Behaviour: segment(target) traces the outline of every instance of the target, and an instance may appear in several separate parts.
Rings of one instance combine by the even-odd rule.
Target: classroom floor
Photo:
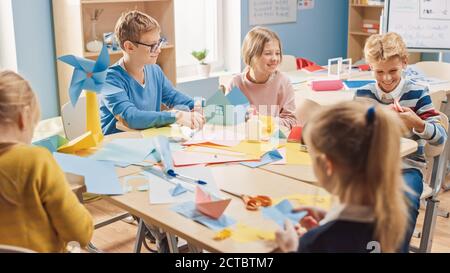
[[[137,231],[137,224],[129,224],[122,221],[119,221],[96,230],[92,241],[96,247],[105,252],[120,253],[126,253],[133,252],[135,238]],[[450,253],[450,220],[442,217],[438,217],[433,241],[432,252],[436,253],[441,252]],[[113,216],[123,211],[104,200],[100,200],[86,205],[86,206],[93,216],[95,222],[100,221],[110,216]],[[450,209],[450,191],[440,194],[440,208],[449,211]],[[422,208],[417,223],[417,230],[420,230],[423,221],[424,211]],[[413,244],[418,246],[419,239],[413,237]],[[142,253],[149,252],[143,246]],[[450,178],[446,178],[448,182],[450,182]]]

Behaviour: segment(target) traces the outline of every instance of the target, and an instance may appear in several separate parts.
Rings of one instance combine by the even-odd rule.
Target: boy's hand
[[[414,129],[416,132],[420,133],[424,132],[425,128],[425,121],[422,120],[411,108],[407,107],[402,107],[403,111],[399,113],[399,115],[406,127],[411,130]]]
[[[298,248],[299,242],[299,238],[297,232],[295,228],[292,224],[290,220],[286,220],[285,223],[284,230],[278,230],[275,235],[275,240],[282,252],[289,252],[296,251]]]
[[[176,123],[183,126],[186,126],[192,129],[198,129],[202,128],[205,122],[204,116],[195,111],[191,112],[177,111],[176,119]]]

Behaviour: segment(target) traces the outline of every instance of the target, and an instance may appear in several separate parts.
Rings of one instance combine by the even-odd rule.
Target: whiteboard
[[[402,36],[406,43],[408,48],[427,51],[445,51],[450,50],[450,0],[392,0],[387,2],[386,23],[386,30],[389,32],[396,32]]]
[[[249,24],[252,26],[257,25],[272,24],[281,23],[296,22],[297,18],[297,0],[249,0]]]

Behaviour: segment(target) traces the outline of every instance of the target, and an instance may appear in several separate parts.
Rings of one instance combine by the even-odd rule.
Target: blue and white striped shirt
[[[429,93],[428,88],[415,84],[408,80],[402,80],[398,87],[390,93],[385,93],[379,89],[377,83],[369,84],[356,91],[356,97],[365,97],[385,105],[393,104],[394,99],[399,99],[399,104],[403,107],[410,107],[421,119],[425,121],[425,130],[421,134],[412,129],[407,136],[410,139],[414,140],[418,143],[418,147],[417,151],[405,157],[403,161],[403,168],[414,168],[423,172],[426,165],[425,152],[424,147],[427,142],[429,145],[438,146],[444,145],[447,138],[447,133],[442,125],[440,115],[434,108]]]

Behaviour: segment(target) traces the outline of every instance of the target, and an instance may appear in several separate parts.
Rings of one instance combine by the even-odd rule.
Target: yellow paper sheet
[[[237,242],[241,243],[245,243],[257,241],[262,240],[271,241],[275,240],[275,231],[271,231],[263,230],[245,225],[240,223],[238,223],[235,228],[235,229],[232,230],[231,239],[232,239]]]
[[[296,143],[287,143],[286,146],[286,150],[287,164],[292,165],[312,165],[312,162],[310,157],[308,153],[306,152],[300,151],[300,144]]]
[[[331,195],[323,195],[303,194],[292,194],[294,195],[290,195],[280,198],[274,199],[274,205],[275,205],[284,200],[287,199],[291,201],[294,201],[296,206],[312,206],[321,208],[327,210],[331,208],[332,203],[332,199]]]
[[[184,138],[183,134],[181,132],[180,128],[176,126],[165,126],[167,127],[156,128],[152,128],[140,131],[143,138],[149,138],[161,135],[164,136],[169,137],[180,138]]]
[[[96,142],[96,143],[100,143],[103,139],[103,134],[101,128],[100,121],[100,117],[98,101],[96,93],[91,91],[86,91],[86,131],[88,132],[92,132],[92,134]]]
[[[58,149],[58,152],[72,154],[78,151],[95,147],[97,147],[98,143],[92,133],[91,131],[85,133],[79,137],[62,146]]]

